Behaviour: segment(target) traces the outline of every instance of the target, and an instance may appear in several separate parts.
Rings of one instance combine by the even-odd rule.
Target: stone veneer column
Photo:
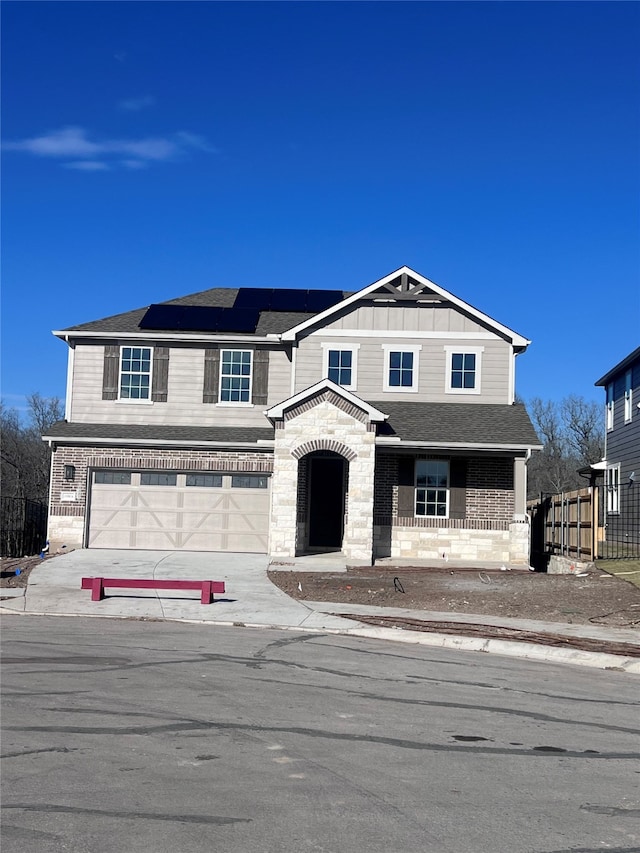
[[[375,433],[367,418],[360,419],[337,407],[325,399],[276,424],[272,488],[270,542],[269,551],[272,561],[296,556],[297,504],[297,478],[298,460],[294,454],[296,450],[314,440],[320,440],[324,446],[340,445],[350,452],[348,491],[348,513],[343,540],[343,554],[348,561],[371,565],[373,550],[373,504],[375,457]]]

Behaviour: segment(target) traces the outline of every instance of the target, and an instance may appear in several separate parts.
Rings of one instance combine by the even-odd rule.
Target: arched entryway
[[[346,512],[349,462],[344,456],[329,450],[320,450],[308,454],[299,460],[298,516],[300,527],[300,544],[304,550],[342,550]]]

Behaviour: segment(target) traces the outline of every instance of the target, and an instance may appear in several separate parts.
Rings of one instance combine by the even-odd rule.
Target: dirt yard
[[[33,568],[44,561],[39,555],[26,557],[4,557],[0,558],[0,599],[2,596],[2,588],[7,588],[26,587],[29,575]],[[44,560],[50,559],[49,555],[45,555]],[[20,574],[15,574],[18,569]]]
[[[383,570],[374,568],[353,569],[341,573],[270,571],[269,576],[273,583],[293,598],[301,600],[348,603],[515,618],[627,628],[640,627],[640,589],[624,580],[596,569],[583,576],[507,571],[492,571],[407,568],[387,568]]]

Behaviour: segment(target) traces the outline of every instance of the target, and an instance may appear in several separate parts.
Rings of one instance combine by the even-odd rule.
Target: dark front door
[[[342,548],[344,504],[344,470],[345,460],[340,457],[319,457],[310,459],[309,532],[309,547]]]

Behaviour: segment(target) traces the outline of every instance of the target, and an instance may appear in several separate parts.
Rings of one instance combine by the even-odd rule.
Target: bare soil
[[[45,555],[43,559],[38,555],[25,557],[4,557],[0,558],[0,599],[2,596],[2,588],[14,588],[27,586],[29,576],[34,567],[40,564],[44,561],[55,555]]]
[[[475,569],[383,568],[355,568],[339,573],[281,571],[269,571],[269,577],[276,586],[295,599],[301,600],[344,603],[502,617],[625,628],[640,627],[640,589],[622,579],[595,568],[583,577],[572,575],[556,575],[515,571],[479,571]]]

